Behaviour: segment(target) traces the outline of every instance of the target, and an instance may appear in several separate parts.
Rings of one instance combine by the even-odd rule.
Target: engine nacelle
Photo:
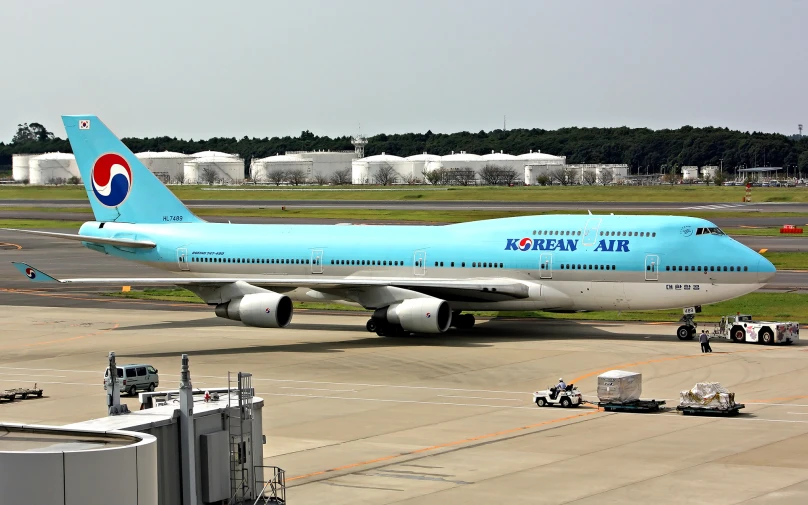
[[[215,309],[215,314],[219,317],[240,321],[247,326],[266,328],[284,328],[290,323],[293,313],[293,305],[291,299],[287,296],[272,292],[248,294],[225,303],[218,304]]]
[[[442,333],[447,331],[451,325],[452,313],[449,304],[443,300],[432,298],[416,298],[407,300],[388,306],[386,315],[387,320],[391,323],[400,325],[405,330],[418,333]]]

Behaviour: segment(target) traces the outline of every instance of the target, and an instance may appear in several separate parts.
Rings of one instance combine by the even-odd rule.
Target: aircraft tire
[[[690,340],[694,338],[694,330],[691,330],[691,326],[683,325],[677,329],[677,336],[679,340]]]
[[[376,332],[379,327],[379,326],[376,321],[372,318],[367,321],[366,326],[367,331],[372,333]]]

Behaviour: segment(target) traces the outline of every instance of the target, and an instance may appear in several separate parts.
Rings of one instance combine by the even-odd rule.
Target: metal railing
[[[254,467],[257,469],[262,469],[266,478],[267,473],[271,472],[271,477],[265,482],[256,479],[256,489],[263,484],[261,491],[256,495],[256,499],[253,505],[273,505],[275,504],[282,505],[286,503],[285,489],[285,471],[279,467],[259,465]],[[258,474],[257,470],[255,473]]]

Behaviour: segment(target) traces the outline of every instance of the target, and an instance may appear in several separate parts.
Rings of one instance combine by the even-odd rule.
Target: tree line
[[[549,154],[565,156],[570,164],[596,163],[629,165],[631,173],[668,173],[689,165],[718,165],[731,175],[738,168],[760,166],[779,166],[799,169],[804,174],[808,174],[808,138],[771,133],[734,131],[726,128],[684,126],[677,129],[652,130],[647,128],[563,128],[555,130],[531,129],[495,130],[488,132],[427,133],[381,134],[368,137],[366,156],[385,153],[404,157],[425,152],[440,155],[461,151],[482,155],[493,151],[520,154],[538,150]],[[307,130],[296,136],[254,138],[216,137],[205,140],[186,140],[173,137],[124,138],[122,142],[134,152],[167,150],[189,154],[208,150],[221,151],[240,155],[245,161],[245,173],[252,159],[293,151],[337,150],[353,150],[350,136],[330,137],[317,135]],[[71,152],[69,142],[54,135],[39,123],[19,124],[17,133],[9,144],[0,143],[0,165],[10,165],[13,153],[35,154],[54,151]]]

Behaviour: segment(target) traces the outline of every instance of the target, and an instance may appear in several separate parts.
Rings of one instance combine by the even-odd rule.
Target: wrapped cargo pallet
[[[681,391],[680,396],[680,407],[690,407],[716,409],[730,409],[735,407],[735,394],[729,391],[716,382],[710,383],[697,383],[691,390]]]
[[[600,401],[606,403],[629,403],[639,400],[642,392],[642,377],[640,373],[617,370],[611,370],[598,376],[597,389],[597,394]]]

